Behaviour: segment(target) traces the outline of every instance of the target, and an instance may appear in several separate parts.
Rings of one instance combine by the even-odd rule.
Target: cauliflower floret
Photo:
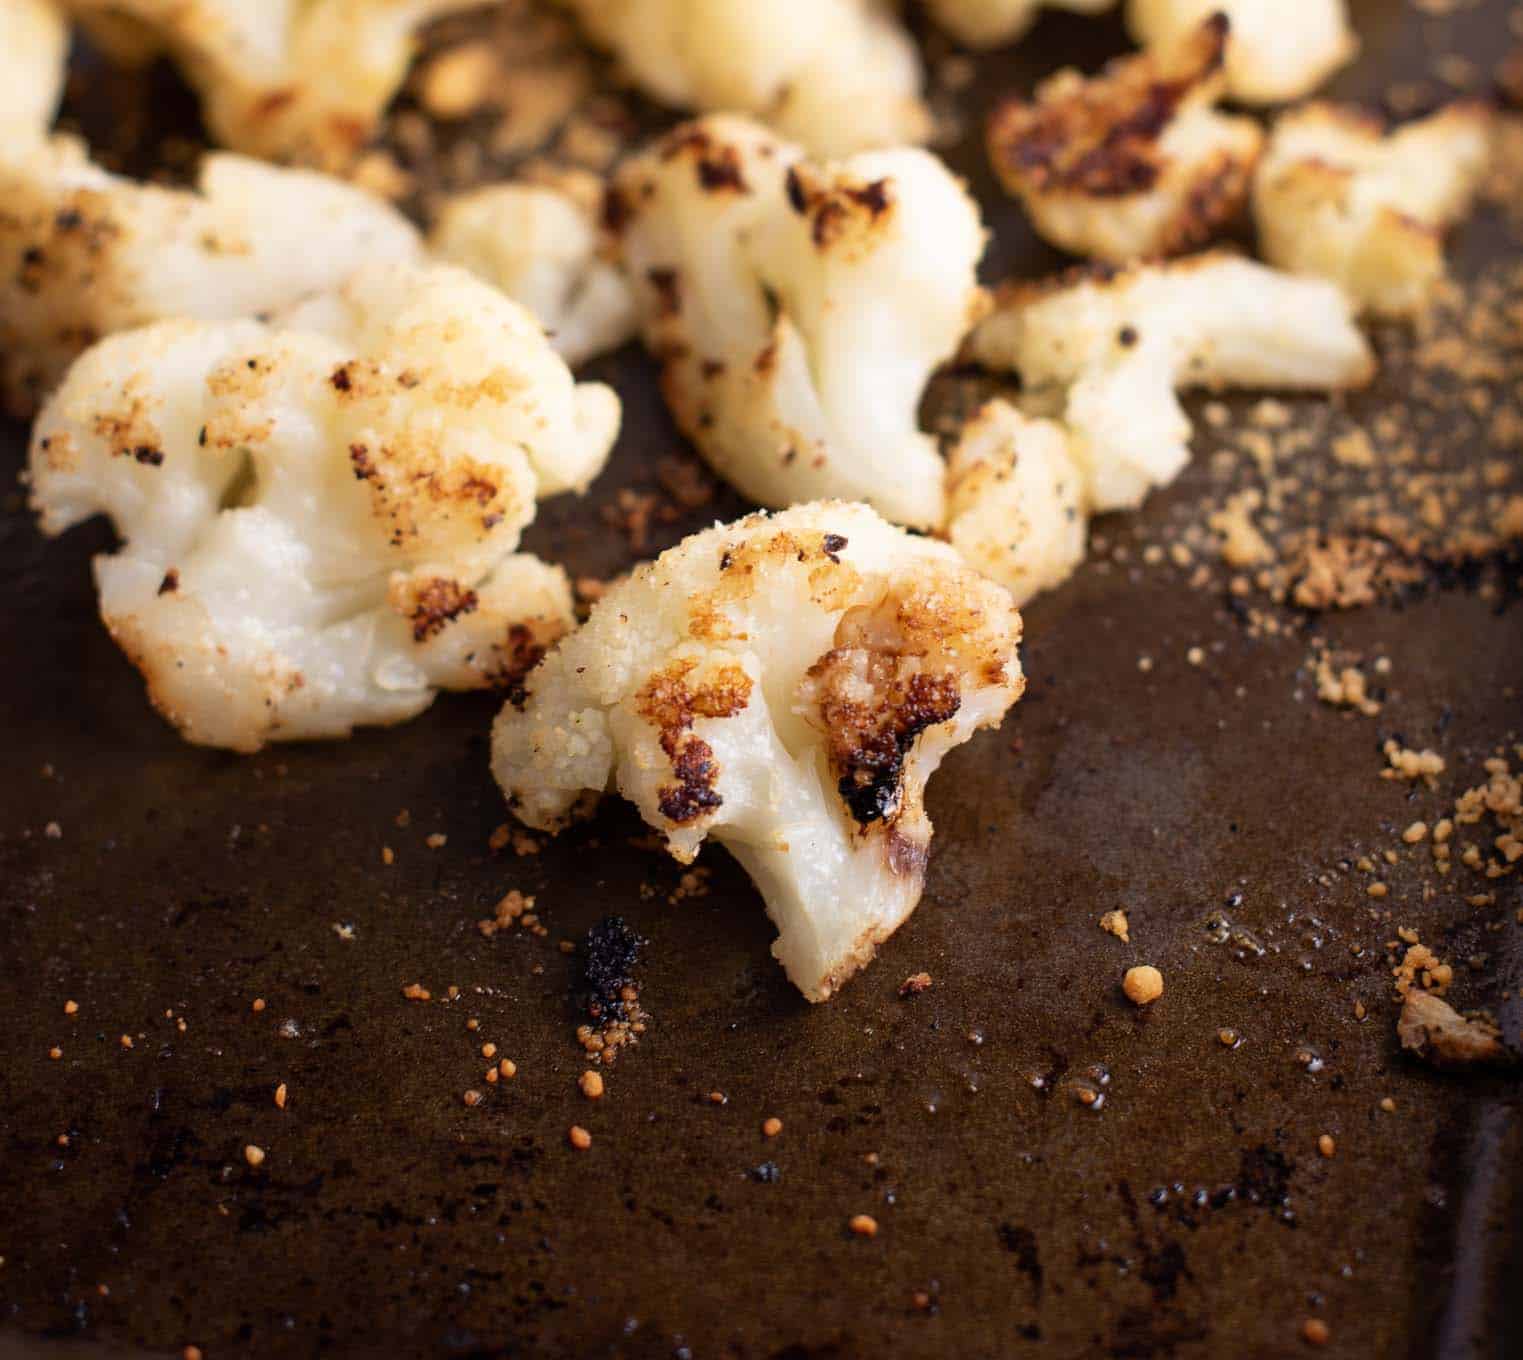
[[[619,268],[601,258],[595,219],[572,195],[546,185],[500,184],[447,198],[437,216],[429,241],[435,256],[471,269],[533,312],[548,330],[556,350],[573,366],[624,343],[636,330],[634,297]]]
[[[840,156],[866,148],[924,141],[931,123],[919,95],[923,76],[915,42],[877,0],[565,0],[595,42],[614,53],[635,83],[660,102],[682,110],[740,112],[764,119],[783,135],[804,143],[815,155]]]
[[[400,722],[427,707],[438,689],[513,683],[574,619],[563,572],[514,551],[546,468],[582,469],[606,455],[617,421],[617,400],[609,390],[577,385],[529,313],[461,270],[383,264],[362,269],[337,293],[302,305],[277,322],[173,320],[112,336],[83,354],[36,421],[31,452],[32,502],[45,532],[55,535],[100,512],[111,516],[124,547],[95,563],[103,620],[145,678],[154,703],[189,741],[250,752],[269,741],[346,735],[355,725]]]
[[[236,150],[271,159],[292,159],[335,169],[346,165],[370,137],[413,59],[415,31],[434,18],[478,4],[478,0],[224,0],[64,0],[88,24],[107,23],[108,49],[146,57],[155,43],[171,53],[201,97],[206,124],[217,141]]]
[[[1333,280],[1345,290],[1361,310],[1388,317],[1413,316],[1424,309],[1445,276],[1443,233],[1467,214],[1488,166],[1491,115],[1480,103],[1460,103],[1387,135],[1379,121],[1354,110],[1319,103],[1295,110],[1279,120],[1254,186],[1255,213],[1264,257],[1280,268]]]
[[[1294,277],[1219,250],[1163,264],[1137,266],[1121,271],[1081,271],[1043,284],[1010,286],[1001,293],[993,313],[969,338],[968,356],[992,368],[1018,370],[1031,399],[1060,409],[1096,512],[1136,507],[1151,488],[1172,482],[1188,461],[1191,423],[1174,392],[1185,387],[1333,390],[1362,386],[1372,379],[1377,363],[1340,290],[1324,281]]]
[[[404,263],[419,259],[422,245],[414,228],[389,205],[346,183],[311,172],[277,168],[235,154],[215,154],[203,160],[197,190],[174,189],[120,179],[91,163],[81,142],[59,135],[0,162],[0,384],[8,407],[21,416],[33,409],[85,347],[104,335],[162,318],[228,319],[267,313],[320,289],[333,287],[362,262],[389,259]]]
[[[679,425],[720,474],[757,502],[778,507],[823,498],[867,500],[894,522],[934,529],[944,522],[943,465],[933,440],[917,428],[917,406],[932,370],[952,354],[985,300],[974,275],[985,238],[975,204],[938,158],[917,149],[862,153],[836,165],[817,165],[748,120],[716,115],[679,128],[624,167],[614,182],[609,209],[642,313],[646,342],[663,364],[663,389]]]
[[[1165,50],[1187,39],[1203,20],[1215,13],[1225,13],[1232,26],[1226,61],[1227,87],[1230,97],[1242,103],[1263,104],[1291,101],[1309,94],[1357,54],[1358,40],[1350,24],[1346,0],[1130,0],[1126,18],[1133,36],[1142,46]]]
[[[53,120],[62,91],[68,47],[68,28],[51,0],[0,0],[0,81],[4,81],[0,99],[0,148],[10,155],[14,148],[42,140]]]
[[[989,126],[990,159],[1007,189],[1020,197],[1039,234],[1062,249],[1115,262],[1175,253],[1200,246],[1243,208],[1264,134],[1252,118],[1226,116],[1211,107],[1222,97],[1228,22],[1217,14],[1165,57],[1151,52],[1118,60],[1091,79],[1069,68],[1038,86],[1033,103],[1013,98],[996,111]]]
[[[518,816],[535,829],[558,830],[584,796],[616,788],[663,834],[674,857],[689,863],[710,834],[732,852],[755,881],[780,934],[772,951],[810,1001],[826,1000],[912,912],[920,897],[932,828],[923,806],[924,785],[945,754],[982,727],[997,725],[1024,688],[1018,656],[1021,622],[1006,592],[960,564],[951,548],[890,527],[863,505],[818,502],[769,517],[762,513],[692,536],[612,589],[594,608],[590,620],[549,654],[498,718],[493,737],[493,771]]]
[[[928,7],[938,23],[960,42],[975,48],[992,48],[1012,42],[1023,35],[1044,8],[1058,8],[1084,14],[1098,14],[1113,7],[1117,0],[928,0]]]
[[[1039,593],[1063,583],[1085,557],[1088,521],[1084,473],[1073,457],[1065,429],[1053,420],[1028,418],[1006,401],[989,402],[963,428],[950,454],[948,466],[948,539],[966,562],[1008,589],[1019,607]]]

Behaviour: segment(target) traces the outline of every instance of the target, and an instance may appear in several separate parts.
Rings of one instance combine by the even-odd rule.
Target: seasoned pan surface
[[[14,495],[0,517],[5,777],[0,783],[0,951],[6,982],[0,1073],[0,1355],[204,1351],[206,1355],[1034,1356],[1281,1356],[1298,1350],[1307,1318],[1326,1322],[1329,1353],[1360,1357],[1523,1355],[1519,1102],[1509,1074],[1440,1073],[1398,1052],[1388,944],[1407,930],[1455,962],[1455,1004],[1492,1009],[1513,1042],[1523,1020],[1518,877],[1440,876],[1402,829],[1440,816],[1522,726],[1523,645],[1516,555],[1413,548],[1376,601],[1318,614],[1211,561],[1205,519],[1233,492],[1267,477],[1231,436],[1267,416],[1246,400],[1203,430],[1193,469],[1138,515],[1100,521],[1090,564],[1027,611],[1029,695],[1003,727],[957,752],[930,789],[937,838],[922,908],[833,1004],[806,1005],[767,955],[772,932],[744,875],[714,850],[688,880],[615,800],[591,823],[526,855],[490,845],[505,814],[486,767],[489,701],[453,698],[401,729],[243,759],[186,747],[147,710],[140,683],[97,624],[87,562],[110,541],[99,525],[44,543]],[[547,506],[529,545],[600,577],[632,562],[631,510],[653,506],[644,553],[742,505],[725,493],[688,509],[660,489],[661,461],[682,454],[642,355],[632,349],[593,367],[624,396],[627,425],[611,469],[587,499]],[[1466,4],[1444,18],[1375,0],[1355,6],[1365,51],[1338,94],[1430,100],[1469,63],[1483,87],[1511,44],[1507,3]],[[1048,18],[1019,52],[983,58],[956,104],[970,133],[950,153],[994,224],[990,279],[1054,266],[990,183],[974,131],[993,97],[1064,60],[1091,66],[1125,45],[1119,24]],[[605,1074],[601,1101],[580,1095],[575,943],[613,914],[647,939],[637,969],[648,1030]],[[1315,428],[1283,520],[1337,530],[1358,508],[1318,402],[1283,403]],[[1510,459],[1509,478],[1476,495],[1518,492],[1517,455],[1441,400],[1419,442],[1450,474]],[[1490,205],[1455,243],[1461,277],[1497,281],[1518,249],[1506,204]],[[1390,333],[1386,378],[1336,418],[1366,424],[1415,400],[1418,342]],[[1365,717],[1317,700],[1318,641],[1374,678],[1381,712]],[[1437,788],[1380,778],[1390,740],[1445,756]],[[477,929],[510,888],[532,895],[546,932]],[[1144,961],[1163,970],[1166,995],[1144,1012],[1122,997],[1121,974]],[[485,1086],[487,1042],[518,1074]],[[25,432],[5,428],[4,462],[22,468]],[[1113,908],[1129,913],[1129,943],[1098,926]],[[1518,371],[1503,367],[1495,400],[1516,402]],[[931,989],[901,997],[900,982],[923,970]]]

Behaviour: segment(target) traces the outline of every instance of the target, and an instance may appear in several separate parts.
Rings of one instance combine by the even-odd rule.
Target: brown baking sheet
[[[1481,777],[1482,760],[1520,727],[1523,643],[1515,557],[1427,573],[1393,600],[1264,632],[1225,591],[1190,588],[1187,569],[1142,568],[1142,547],[1221,487],[1207,456],[1137,516],[1101,521],[1104,547],[1071,583],[1027,610],[1029,695],[1001,730],[956,752],[930,790],[937,836],[924,904],[871,968],[827,1007],[806,1005],[767,955],[772,932],[746,879],[721,851],[706,851],[707,895],[682,896],[680,868],[643,845],[639,821],[619,803],[532,857],[487,849],[504,813],[486,765],[490,700],[448,698],[407,727],[245,759],[186,747],[147,710],[140,683],[97,623],[87,561],[111,541],[101,525],[44,543],[14,495],[0,516],[3,779],[0,783],[0,1355],[204,1351],[207,1356],[400,1355],[1269,1357],[1296,1353],[1306,1317],[1327,1322],[1330,1355],[1523,1356],[1519,1087],[1510,1075],[1443,1075],[1398,1054],[1384,946],[1400,924],[1462,961],[1455,996],[1494,1011],[1513,1040],[1523,1019],[1518,877],[1495,882],[1496,904],[1473,910],[1415,854],[1388,869],[1390,919],[1377,921],[1357,862]],[[587,499],[546,506],[529,544],[593,575],[623,568],[633,554],[599,513],[681,447],[634,349],[592,367],[624,396],[627,425],[611,468]],[[638,970],[649,1031],[612,1069],[600,1103],[579,1096],[571,942],[614,913],[649,939]],[[1394,0],[1355,4],[1365,54],[1336,92],[1372,98],[1459,52],[1485,77],[1513,43],[1506,2],[1473,4],[1436,19]],[[1067,59],[1090,65],[1125,46],[1120,24],[1055,16],[1017,52],[984,58],[962,108],[972,129],[993,95]],[[1306,663],[1312,635],[1391,666],[1379,717],[1348,717],[1317,701]],[[973,179],[995,230],[989,275],[1032,274],[1056,262],[994,190],[972,136],[951,157]],[[1471,277],[1517,250],[1515,231],[1493,207],[1462,233],[1455,252]],[[1389,736],[1446,755],[1439,792],[1379,779]],[[510,887],[534,894],[548,934],[481,935],[475,924]],[[1142,1013],[1119,993],[1124,968],[1146,960],[1164,971],[1166,996]],[[740,504],[726,497],[651,529],[653,548]],[[517,1064],[516,1079],[483,1087],[484,1041]],[[1130,912],[1129,946],[1096,924],[1114,906]],[[4,428],[4,466],[23,466],[23,431]],[[924,969],[932,989],[901,999],[900,981]],[[871,1240],[847,1232],[859,1212],[880,1224]],[[592,1132],[590,1150],[567,1147],[571,1123]],[[1480,462],[1495,453],[1471,440],[1455,456]]]

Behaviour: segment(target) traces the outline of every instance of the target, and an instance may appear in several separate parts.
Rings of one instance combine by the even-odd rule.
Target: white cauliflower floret
[[[427,707],[438,689],[512,684],[574,620],[565,574],[515,550],[545,468],[582,469],[604,457],[615,432],[618,402],[606,388],[578,387],[530,314],[459,269],[382,264],[361,270],[338,293],[304,305],[278,322],[170,320],[108,338],[83,355],[36,421],[31,452],[32,503],[49,535],[103,512],[113,520],[124,547],[95,563],[103,621],[147,681],[154,705],[192,742],[250,752],[269,741],[346,735],[355,725],[400,722]]]
[[[500,184],[446,198],[429,238],[435,256],[471,269],[533,312],[547,329],[558,353],[574,366],[622,344],[636,332],[635,300],[618,267],[600,257],[596,221],[571,195],[546,185]]]
[[[834,166],[806,162],[799,151],[747,120],[716,115],[679,128],[621,169],[611,192],[609,216],[621,238],[623,260],[641,307],[646,342],[663,364],[663,388],[678,424],[720,474],[761,504],[780,506],[824,498],[866,500],[894,522],[933,529],[943,522],[943,465],[932,439],[918,428],[916,410],[934,367],[951,356],[985,300],[974,274],[985,241],[976,205],[938,158],[916,149],[862,153]]]
[[[764,119],[783,135],[799,141],[817,155],[837,156],[868,148],[922,141],[930,134],[930,119],[920,99],[922,69],[914,41],[878,0],[565,0],[595,42],[614,53],[635,83],[656,100],[678,109],[742,113]]]
[[[962,43],[975,48],[991,48],[1011,42],[1022,36],[1036,19],[1043,8],[1063,9],[1084,14],[1098,14],[1113,7],[1117,0],[928,0],[929,11],[939,24]]]
[[[583,627],[556,647],[525,681],[523,698],[505,707],[493,732],[493,771],[518,816],[535,829],[558,830],[585,796],[617,788],[666,839],[672,855],[689,863],[709,835],[728,848],[756,882],[779,933],[773,952],[809,1000],[826,1000],[912,912],[921,894],[932,828],[922,801],[926,782],[946,753],[983,727],[997,725],[1024,688],[1018,657],[1021,621],[1006,592],[960,564],[950,547],[893,529],[862,504],[820,503],[745,519],[692,536],[608,591]]]
[[[391,259],[403,264],[419,259],[422,245],[414,228],[390,206],[355,187],[313,172],[276,168],[239,155],[217,154],[204,158],[196,190],[168,188],[117,178],[91,163],[80,141],[57,135],[12,157],[0,157],[0,382],[7,406],[24,415],[44,397],[87,344],[114,332],[163,318],[230,319],[268,313],[321,289],[334,287],[363,262]]]
[[[1212,108],[1224,92],[1223,58],[1229,33],[1226,18],[1217,14],[1166,55],[1148,53],[1121,59],[1090,79],[1069,68],[1039,85],[1031,102],[1014,98],[997,109],[988,127],[991,163],[1007,188],[1020,197],[1039,234],[1065,250],[1114,262],[1175,253],[1200,246],[1242,210],[1264,137],[1253,118],[1227,116]]]
[[[107,49],[147,57],[155,45],[169,51],[200,95],[206,124],[215,140],[236,150],[271,159],[293,159],[335,169],[348,163],[374,132],[383,111],[402,82],[414,53],[416,31],[431,19],[478,4],[477,0],[216,0],[64,0],[87,24],[107,23]]]
[[[1066,430],[1055,421],[1029,418],[1007,402],[997,399],[984,406],[962,429],[948,461],[948,539],[966,562],[1008,589],[1019,607],[1039,593],[1060,585],[1084,559],[1088,522],[1085,474],[1072,455]]]
[[[0,155],[11,155],[17,148],[42,139],[53,120],[62,91],[68,48],[68,27],[51,0],[0,0],[0,83]]]
[[[1018,370],[1030,399],[1061,411],[1095,511],[1136,507],[1151,488],[1172,482],[1188,461],[1191,423],[1175,394],[1178,389],[1237,387],[1323,391],[1363,386],[1374,377],[1375,359],[1340,290],[1322,281],[1291,276],[1224,252],[1210,252],[1168,263],[1136,266],[1122,271],[1083,271],[1045,283],[1004,289],[990,317],[973,333],[966,352],[986,367]]]
[[[1466,216],[1488,167],[1491,114],[1480,104],[1463,102],[1388,134],[1378,120],[1354,110],[1319,103],[1290,112],[1278,121],[1254,187],[1255,214],[1264,256],[1279,268],[1332,280],[1345,290],[1361,310],[1388,317],[1411,316],[1423,310],[1444,278],[1443,232]]]
[[[1134,38],[1143,46],[1166,50],[1183,41],[1210,15],[1223,12],[1231,22],[1231,36],[1226,61],[1228,94],[1235,100],[1254,105],[1296,100],[1312,92],[1357,54],[1358,40],[1350,24],[1346,0],[1129,0],[1127,21]]]

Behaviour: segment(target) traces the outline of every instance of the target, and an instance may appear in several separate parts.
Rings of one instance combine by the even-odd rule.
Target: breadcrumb
[[[581,1092],[586,1098],[593,1100],[601,1099],[605,1092],[604,1078],[596,1071],[590,1069],[583,1072],[578,1081],[578,1085]]]
[[[250,1167],[258,1168],[265,1160],[266,1156],[265,1150],[253,1144],[248,1144],[243,1151],[245,1160]]]
[[[568,1140],[571,1146],[578,1150],[585,1150],[591,1147],[592,1136],[586,1129],[578,1125],[572,1125],[568,1131]]]
[[[874,1237],[878,1231],[878,1224],[875,1218],[866,1214],[857,1214],[850,1219],[848,1225],[850,1230],[854,1235],[862,1237]]]
[[[1163,976],[1159,970],[1149,964],[1130,968],[1125,975],[1123,982],[1123,990],[1128,999],[1138,1006],[1145,1006],[1155,1001],[1163,994],[1164,988]]]
[[[779,1135],[783,1128],[783,1123],[778,1117],[769,1117],[762,1123],[762,1132],[765,1137],[770,1139]]]

